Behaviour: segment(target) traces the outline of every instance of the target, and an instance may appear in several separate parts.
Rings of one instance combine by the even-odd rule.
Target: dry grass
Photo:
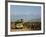
[[[18,30],[15,26],[15,23],[11,23],[11,27],[12,25],[11,30],[12,32],[19,31],[17,32],[22,31],[30,31],[34,30],[32,31],[37,30],[41,30],[41,23],[39,22],[24,22],[23,27],[24,28],[18,28]],[[12,29],[12,27],[13,27],[13,28]]]

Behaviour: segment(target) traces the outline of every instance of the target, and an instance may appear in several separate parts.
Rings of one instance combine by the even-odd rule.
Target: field
[[[34,31],[41,30],[41,22],[11,22],[11,32],[23,31]]]

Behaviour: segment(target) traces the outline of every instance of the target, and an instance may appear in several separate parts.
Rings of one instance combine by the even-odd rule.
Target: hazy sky
[[[40,21],[41,15],[41,7],[39,6],[28,6],[16,5],[11,5],[10,7],[10,11],[11,15],[10,13],[11,17],[11,21],[14,21],[18,19],[31,20],[35,19],[39,19]]]

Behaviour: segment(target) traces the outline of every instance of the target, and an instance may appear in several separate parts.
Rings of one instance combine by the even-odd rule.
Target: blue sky
[[[11,21],[16,21],[18,19],[30,20],[34,20],[39,19],[40,22],[41,16],[41,6],[28,6],[16,5],[11,5],[10,7],[10,11],[11,15],[10,13],[11,19]]]

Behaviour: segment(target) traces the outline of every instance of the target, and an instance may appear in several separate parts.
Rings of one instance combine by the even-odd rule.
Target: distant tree
[[[21,22],[23,22],[23,19],[21,19]]]

